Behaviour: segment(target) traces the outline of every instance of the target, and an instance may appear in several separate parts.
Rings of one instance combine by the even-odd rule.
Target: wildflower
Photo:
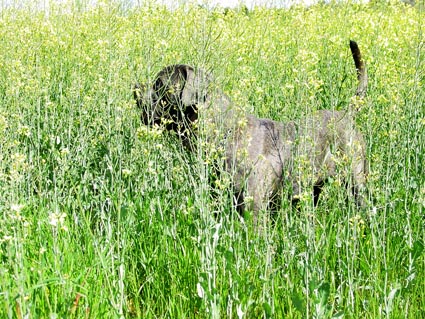
[[[122,118],[119,116],[118,115],[115,119],[115,125],[118,127],[122,125]]]
[[[11,240],[12,238],[13,240],[13,237],[9,235],[4,235],[2,239],[0,239],[0,243],[5,242],[7,242]]]
[[[18,204],[12,204],[10,208],[10,213],[9,215],[11,219],[19,221],[24,221],[25,219],[21,214],[22,208],[23,210],[24,205]]]
[[[49,217],[49,224],[56,228],[60,227],[62,229],[66,231],[68,230],[67,226],[63,224],[65,224],[65,219],[67,216],[67,214],[66,213],[62,213],[58,211],[54,212],[50,212]]]
[[[16,153],[11,155],[11,158],[13,162],[13,167],[15,168],[19,168],[23,166],[24,166],[26,158],[27,157],[23,154],[19,153]]]
[[[239,120],[237,124],[239,128],[245,128],[247,124],[247,120],[243,118]]]
[[[11,204],[10,210],[14,212],[20,213],[24,207],[24,205],[20,204]]]
[[[2,115],[0,115],[0,132],[4,130],[8,127],[8,123],[6,117]]]
[[[365,227],[365,222],[361,216],[360,215],[356,215],[349,219],[349,223],[355,232],[355,233],[360,235],[360,237],[365,237],[364,233]],[[352,239],[354,239],[353,237]]]
[[[68,148],[62,148],[60,152],[62,156],[64,156],[68,155],[70,151],[69,150]]]
[[[383,104],[388,102],[389,101],[385,95],[382,94],[378,96],[377,99],[378,103]]]
[[[290,83],[286,83],[288,84],[285,84],[284,88],[287,90],[294,90],[295,88],[296,87],[292,84]]]
[[[122,175],[125,177],[127,177],[131,175],[132,173],[133,172],[129,169],[122,169]]]
[[[27,126],[23,125],[19,127],[18,131],[19,135],[23,136],[28,137],[31,135],[30,128]]]
[[[350,217],[349,223],[350,221],[350,225],[363,224],[364,224],[364,221],[360,215],[356,215],[351,218]]]
[[[156,125],[152,126],[153,127],[142,126],[138,128],[136,133],[139,138],[144,137],[149,137],[156,138],[160,136],[162,134],[163,130],[163,129]]]
[[[228,188],[230,183],[230,181],[229,179],[224,177],[224,178],[217,179],[215,182],[216,187],[219,189],[223,190]]]
[[[321,91],[322,91],[323,87],[323,83],[324,84],[322,80],[312,79],[310,79],[308,83],[309,88],[311,88],[314,92]]]
[[[254,200],[252,196],[248,196],[244,197],[244,199],[245,203],[249,205],[249,204],[253,203]]]

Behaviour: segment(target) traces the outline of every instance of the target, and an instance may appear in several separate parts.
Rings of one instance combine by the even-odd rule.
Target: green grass
[[[199,7],[185,7],[172,12],[156,5],[132,9],[108,0],[92,8],[80,2],[50,8],[49,14],[29,8],[3,9],[0,13],[0,292],[0,318],[8,318],[310,318],[425,318],[424,208],[425,204],[425,78],[423,22],[425,18],[423,6],[411,7],[400,3],[344,4],[318,5],[307,8],[209,11]],[[371,169],[368,187],[374,199],[363,212],[345,202],[344,192],[335,180],[326,187],[320,205],[315,209],[307,198],[298,212],[291,209],[285,197],[273,223],[269,222],[260,234],[253,231],[250,220],[243,222],[232,209],[227,188],[211,190],[208,180],[210,167],[197,155],[189,155],[171,135],[142,128],[132,97],[131,87],[136,80],[149,80],[165,65],[181,62],[204,67],[216,74],[218,86],[250,113],[283,121],[297,118],[321,108],[344,109],[356,87],[354,68],[347,40],[357,40],[370,72],[368,96],[356,120],[366,136]]]

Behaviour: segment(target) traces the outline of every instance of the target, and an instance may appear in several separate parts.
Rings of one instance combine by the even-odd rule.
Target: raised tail
[[[366,67],[361,55],[359,48],[356,42],[351,40],[350,41],[350,48],[352,53],[356,68],[357,71],[358,85],[355,95],[360,98],[364,98],[365,94],[366,95],[368,80]]]

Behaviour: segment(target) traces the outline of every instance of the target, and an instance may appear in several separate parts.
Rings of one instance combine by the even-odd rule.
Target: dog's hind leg
[[[366,154],[365,145],[361,133],[355,132],[354,142],[351,146],[352,161],[351,165],[352,183],[352,191],[357,207],[364,207],[366,203],[365,204],[366,186],[366,180],[368,173],[368,162],[366,159]]]

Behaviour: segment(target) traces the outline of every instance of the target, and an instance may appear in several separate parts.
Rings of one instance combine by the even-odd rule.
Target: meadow
[[[157,5],[130,7],[118,1],[103,1],[92,7],[83,1],[70,1],[41,10],[30,3],[0,10],[0,305],[0,318],[403,318],[425,318],[425,172],[425,78],[424,5],[409,6],[399,2],[375,1],[369,4],[337,3],[282,9],[206,9],[200,6],[185,6],[172,11]],[[326,186],[319,205],[315,208],[309,193],[302,197],[298,210],[292,208],[287,196],[282,196],[280,208],[262,231],[255,231],[249,218],[244,220],[233,210],[228,181],[218,179],[212,188],[209,179],[212,164],[204,155],[208,145],[200,144],[198,153],[189,155],[173,134],[143,127],[131,93],[135,81],[148,81],[167,64],[184,63],[203,67],[215,74],[216,84],[249,113],[282,121],[296,119],[322,108],[345,109],[356,87],[355,71],[348,45],[350,39],[357,40],[368,68],[370,89],[355,119],[367,142],[370,165],[368,206],[361,210],[346,201],[346,192],[337,178]]]

